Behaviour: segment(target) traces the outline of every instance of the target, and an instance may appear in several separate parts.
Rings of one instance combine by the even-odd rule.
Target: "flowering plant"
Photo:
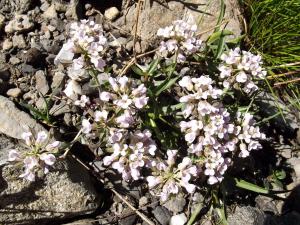
[[[157,37],[163,39],[150,64],[141,65],[137,63],[125,74],[118,74],[114,71],[108,72],[111,63],[107,54],[109,40],[101,26],[91,21],[83,20],[79,23],[72,23],[70,29],[70,38],[55,59],[56,64],[63,63],[67,68],[68,81],[63,92],[69,104],[78,108],[76,128],[83,144],[97,143],[103,154],[97,156],[105,167],[110,167],[118,172],[125,181],[146,181],[152,194],[164,201],[181,192],[188,194],[196,193],[205,182],[213,187],[221,183],[229,167],[233,164],[236,157],[248,157],[250,152],[261,148],[259,140],[266,137],[255,124],[255,120],[249,109],[243,111],[233,104],[228,104],[225,100],[232,90],[241,95],[245,93],[249,96],[258,90],[258,81],[264,78],[266,73],[262,66],[261,57],[237,48],[223,52],[220,58],[212,58],[204,43],[196,33],[197,26],[181,20],[175,21],[172,25],[158,30]],[[10,161],[24,161],[25,172],[21,176],[29,180],[34,180],[34,174],[37,168],[43,168],[46,173],[56,160],[51,150],[58,148],[59,143],[55,142],[45,146],[46,134],[40,132],[35,140],[29,132],[23,137],[32,151],[22,156],[16,150],[12,150],[9,156]],[[93,79],[96,91],[84,94],[83,86],[90,84]],[[209,70],[205,56],[214,62],[215,70]]]

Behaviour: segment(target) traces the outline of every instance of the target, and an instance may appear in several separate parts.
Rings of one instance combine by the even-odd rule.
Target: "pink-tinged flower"
[[[24,160],[23,160],[25,168],[31,170],[35,167],[39,165],[38,160],[36,157],[32,156],[27,156],[27,158],[26,156]]]
[[[115,100],[114,103],[115,104],[120,107],[124,109],[128,109],[129,107],[132,103],[132,99],[130,99],[128,95],[124,94],[125,95],[122,95],[121,99]]]
[[[33,182],[35,181],[35,176],[34,172],[30,171],[32,170],[26,169],[25,169],[24,173],[19,176],[21,178],[27,179],[28,181]]]
[[[212,185],[216,183],[218,183],[218,179],[214,176],[210,176],[207,182],[208,184]]]
[[[46,165],[52,166],[56,161],[56,157],[52,154],[51,154],[44,153],[40,155],[40,159],[45,162]]]
[[[47,140],[48,139],[48,135],[45,131],[41,131],[39,132],[38,132],[35,144],[38,145],[44,144]]]
[[[162,179],[159,177],[152,176],[148,176],[146,179],[148,183],[149,188],[153,188],[154,187],[162,182]]]
[[[20,153],[16,150],[12,149],[14,150],[10,150],[8,156],[8,161],[16,161],[21,159],[21,157]]]
[[[142,109],[145,105],[147,105],[149,97],[140,97],[138,98],[134,98],[133,100],[135,105],[138,109]]]
[[[92,124],[88,121],[90,120],[84,119],[82,121],[82,131],[84,134],[88,134],[90,133],[92,129]]]
[[[100,111],[96,111],[94,115],[94,117],[96,122],[102,121],[106,121],[108,116],[108,111],[104,110]]]
[[[245,72],[239,72],[236,76],[236,81],[240,83],[245,83],[246,82],[248,78]]]
[[[46,148],[47,151],[50,151],[54,149],[59,147],[61,143],[59,142],[61,141],[55,141],[52,143],[47,145]]]
[[[24,134],[23,132],[21,136],[22,138],[23,139],[24,139],[27,145],[30,146],[32,142],[31,140],[32,134],[31,132],[24,132]]]
[[[184,183],[184,185],[183,185],[187,192],[192,194],[193,193],[194,193],[196,189],[196,185],[188,183]]]
[[[122,114],[118,117],[115,119],[116,123],[118,123],[121,128],[128,128],[135,122],[134,118],[132,114],[129,110],[125,110],[123,114]]]
[[[103,91],[105,92],[101,92],[100,96],[100,100],[107,102],[111,99],[112,99],[112,97],[111,93],[107,92]]]
[[[103,69],[106,65],[105,61],[101,58],[99,57],[91,57],[91,61],[98,70],[102,71]]]
[[[118,80],[119,85],[120,83],[120,89],[123,93],[124,92],[127,90],[129,81],[128,77],[124,76],[122,78],[121,76]]]
[[[113,163],[114,159],[112,156],[105,156],[103,159],[103,163],[105,166],[109,166],[110,165]]]

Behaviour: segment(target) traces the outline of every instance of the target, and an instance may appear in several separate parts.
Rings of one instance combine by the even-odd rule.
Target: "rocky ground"
[[[112,171],[106,171],[106,176],[96,179],[91,170],[101,168],[101,163],[94,161],[95,157],[88,149],[86,154],[76,154],[76,147],[74,151],[75,156],[60,164],[43,180],[39,180],[32,185],[16,178],[18,172],[8,165],[6,160],[9,149],[22,147],[18,141],[26,126],[36,130],[50,129],[59,138],[68,138],[66,128],[73,125],[77,109],[68,105],[64,100],[53,98],[46,104],[45,97],[60,96],[65,84],[66,72],[64,67],[54,65],[54,59],[67,37],[69,22],[84,18],[90,18],[103,25],[108,34],[109,44],[113,49],[111,57],[115,55],[122,56],[123,61],[115,61],[111,68],[116,71],[121,70],[131,58],[133,52],[139,54],[151,49],[156,43],[155,35],[158,28],[166,26],[176,19],[187,18],[189,14],[197,18],[203,17],[201,30],[206,31],[211,29],[216,23],[220,7],[219,1],[215,0],[207,7],[207,1],[196,0],[186,1],[145,1],[139,17],[137,28],[138,41],[134,44],[136,17],[136,4],[129,0],[100,1],[62,0],[0,0],[0,133],[0,224],[118,224],[122,225],[149,224],[132,207],[137,209],[155,224],[165,225],[169,224],[176,225],[178,220],[190,217],[187,207],[192,209],[204,200],[202,195],[196,195],[189,199],[180,196],[167,202],[162,205],[148,193],[146,188],[137,183],[130,185],[121,181]],[[265,224],[300,224],[300,189],[295,187],[300,183],[300,160],[298,156],[299,144],[293,135],[299,127],[299,112],[287,112],[288,120],[287,124],[280,120],[273,120],[273,125],[276,135],[282,134],[279,138],[275,138],[265,153],[254,155],[249,161],[266,156],[273,159],[271,165],[288,167],[291,172],[288,188],[295,190],[290,194],[286,194],[288,201],[276,200],[260,195],[252,197],[255,201],[248,200],[235,203],[229,209],[229,224],[235,225],[250,224],[256,225]],[[225,0],[226,6],[225,20],[228,20],[227,28],[233,31],[236,37],[242,33],[240,12],[237,6],[239,1]],[[262,96],[260,102],[266,114],[272,115],[274,104],[271,97]],[[42,112],[48,109],[50,116],[45,118],[38,114],[32,107]],[[212,224],[204,216],[200,224]],[[89,167],[87,168],[77,161],[77,157]],[[230,193],[234,195],[240,195],[245,197],[244,193]],[[85,91],[90,93],[90,87],[86,86]],[[83,146],[77,146],[82,150]],[[105,186],[99,180],[104,181]],[[112,191],[108,187],[114,187]]]

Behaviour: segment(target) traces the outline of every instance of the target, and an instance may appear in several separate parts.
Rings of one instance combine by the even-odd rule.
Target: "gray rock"
[[[8,0],[6,1],[1,1],[2,4],[0,4],[3,10],[9,14],[15,15],[17,13],[23,13],[28,11],[32,5],[32,4],[34,0]]]
[[[2,28],[5,24],[5,15],[4,17],[1,13],[0,15],[0,29],[2,29]]]
[[[14,56],[10,58],[9,61],[12,65],[16,65],[20,63],[21,62],[20,59]]]
[[[272,198],[265,196],[260,195],[255,198],[256,206],[260,209],[265,212],[270,212],[276,214],[274,215],[279,214],[279,213],[276,207],[275,203]]]
[[[128,42],[126,38],[122,37],[120,37],[114,40],[109,43],[109,46],[114,47],[118,47],[125,46],[127,43]]]
[[[36,87],[37,91],[41,93],[43,95],[47,94],[47,93],[49,90],[49,86],[44,71],[40,70],[35,73],[36,85]]]
[[[21,32],[25,32],[30,30],[34,27],[34,23],[31,20],[27,15],[16,15],[5,27],[5,32],[8,33]]]
[[[139,199],[139,207],[142,207],[148,204],[148,202],[149,202],[147,197],[143,196]]]
[[[112,7],[108,8],[106,11],[105,9],[104,15],[107,19],[111,21],[115,20],[118,16],[120,12],[119,11],[116,7]]]
[[[137,215],[134,212],[133,214],[125,217],[119,220],[119,225],[132,225],[136,224]],[[125,209],[125,213],[124,211],[123,215],[125,214],[126,216],[126,213],[130,213],[130,210],[126,211]]]
[[[21,69],[22,73],[30,73],[31,74],[35,72],[36,71],[38,70],[36,69],[32,66],[27,64],[22,64]]]
[[[15,140],[12,139],[2,134],[0,134],[0,166],[5,165],[8,161],[8,154],[11,149],[15,149],[16,144]],[[0,191],[2,191],[2,184],[0,187]]]
[[[202,31],[211,29],[211,31],[206,33],[201,36],[201,40],[205,40],[213,31],[214,26],[216,25],[221,8],[220,1],[216,0],[209,1],[205,0],[192,0],[187,3],[184,1],[179,1],[174,0],[170,1],[167,1],[167,5],[158,1],[145,1],[144,7],[139,16],[138,33],[141,39],[142,51],[148,48],[149,44],[153,42],[156,38],[156,33],[159,28],[168,26],[175,20],[182,19],[190,21],[192,17],[196,23],[203,17],[202,21],[198,28],[200,32]],[[226,25],[226,29],[232,30],[236,38],[241,35],[241,26],[238,17],[240,15],[238,1],[236,0],[225,0],[226,7],[224,20],[228,20],[228,24]],[[115,21],[114,24],[120,27],[133,35],[135,31],[134,27],[136,22],[136,4],[133,4],[124,15]]]
[[[177,195],[171,198],[162,205],[167,208],[167,209],[175,214],[177,214],[183,211],[186,204],[186,201],[183,195]]]
[[[44,130],[46,130],[26,113],[21,111],[17,108],[16,107],[13,102],[6,98],[2,96],[0,96],[0,132],[14,138],[21,139],[21,137],[22,133],[28,131],[29,128],[36,132]]]
[[[23,49],[27,47],[25,39],[23,35],[21,34],[19,35],[14,35],[12,39],[13,47],[20,48],[18,49]]]
[[[300,122],[296,115],[300,111],[289,109],[283,101],[277,99],[277,101],[270,93],[264,92],[260,92],[258,96],[256,98],[256,103],[260,108],[260,109],[265,116],[266,117],[272,116],[279,112],[278,107],[281,108],[285,120],[283,119],[281,115],[279,115],[271,120],[270,121],[270,122],[275,128],[288,136],[291,134],[293,134],[295,129],[299,128],[300,124]]]
[[[16,98],[19,97],[22,92],[19,88],[12,88],[11,90],[10,88],[7,92],[7,94],[8,96]]]
[[[56,93],[60,91],[61,91],[61,90],[64,86],[64,80],[66,76],[64,73],[60,72],[56,72],[53,77],[52,81],[51,86],[52,91],[55,91]]]
[[[265,220],[265,216],[263,212],[256,208],[248,206],[241,206],[243,207],[237,206],[234,213],[229,215],[228,217],[228,221],[229,225],[264,225]]]
[[[71,107],[64,101],[62,101],[58,104],[54,104],[53,106],[50,110],[50,114],[54,116],[58,116],[62,114],[68,113],[72,111]]]
[[[171,218],[171,214],[170,213],[165,207],[161,206],[157,206],[153,211],[152,209],[152,212],[155,218],[161,225],[168,225]]]
[[[54,219],[64,219],[87,214],[94,212],[99,207],[100,199],[93,186],[88,173],[76,162],[70,160],[57,163],[44,178],[40,179],[33,183],[20,179],[18,176],[22,173],[21,168],[11,165],[4,166],[1,171],[1,183],[5,184],[0,194],[1,203],[0,216],[0,223],[9,224],[43,224],[48,223]]]
[[[9,39],[5,39],[2,45],[2,47],[4,51],[10,50],[13,46],[13,44],[11,40]]]

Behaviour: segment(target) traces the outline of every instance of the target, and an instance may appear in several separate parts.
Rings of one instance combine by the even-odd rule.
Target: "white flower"
[[[25,139],[26,144],[29,146],[30,146],[32,142],[31,141],[32,133],[30,132],[23,132],[21,136],[24,141]]]
[[[100,97],[101,100],[107,102],[112,98],[112,97],[111,93],[107,92],[103,91],[105,92],[101,92]]]
[[[95,121],[97,122],[102,121],[100,120],[106,121],[108,116],[108,111],[104,110],[100,111],[96,111],[94,115]]]
[[[46,143],[44,142],[48,139],[48,135],[45,131],[41,131],[39,132],[38,132],[35,144],[38,145],[42,145],[40,144]]]
[[[247,76],[245,72],[239,72],[236,76],[236,81],[240,83],[245,83],[246,82],[248,77]]]
[[[14,161],[22,159],[21,158],[21,157],[20,153],[16,150],[12,149],[14,150],[10,150],[8,156],[8,161]]]
[[[89,104],[90,102],[89,97],[85,96],[87,95],[82,95],[80,99],[81,100],[76,100],[74,103],[74,104],[79,106],[82,107],[82,108],[86,106],[86,104]]]
[[[141,97],[137,98],[134,98],[133,100],[135,105],[138,109],[142,109],[146,104],[147,106],[147,104],[149,97]]]
[[[56,159],[56,157],[52,154],[50,154],[44,153],[40,155],[40,159],[46,163],[44,164],[51,166],[55,163]]]
[[[84,119],[82,121],[82,131],[84,134],[88,134],[90,133],[92,129],[92,124],[88,121],[90,120]]]
[[[35,176],[34,172],[30,171],[32,170],[26,169],[25,169],[24,173],[19,176],[21,178],[27,179],[27,180],[32,182],[35,181]]]
[[[24,160],[23,160],[25,168],[31,170],[36,166],[40,165],[38,163],[38,159],[36,157],[32,156],[27,156],[27,158],[26,156]]]

